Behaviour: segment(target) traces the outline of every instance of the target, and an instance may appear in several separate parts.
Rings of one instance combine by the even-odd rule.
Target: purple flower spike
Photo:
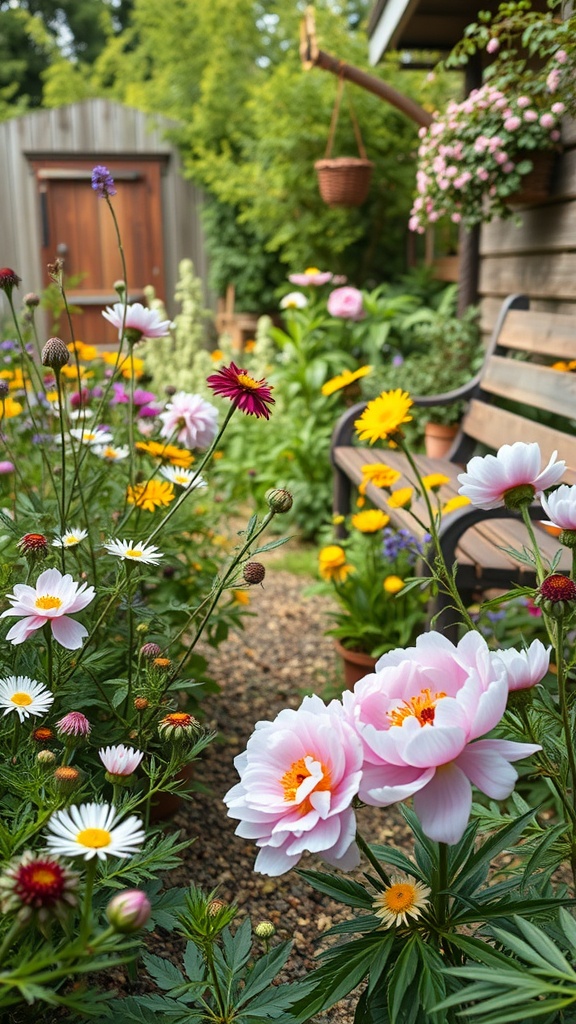
[[[114,180],[106,166],[98,165],[92,170],[92,187],[97,193],[99,197],[104,198],[110,197],[115,195],[117,191],[115,187]]]

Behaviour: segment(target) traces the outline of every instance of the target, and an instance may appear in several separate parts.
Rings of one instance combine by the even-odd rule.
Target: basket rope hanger
[[[338,81],[337,93],[332,113],[326,150],[325,155],[325,160],[331,157],[333,144],[338,121],[341,103],[343,95],[345,80],[342,69],[340,69]],[[367,160],[367,154],[363,142],[359,125],[350,96],[347,94],[348,105],[357,146],[360,156],[363,160]]]
[[[428,127],[432,120],[431,115],[410,98],[399,92],[380,79],[319,49],[317,44],[314,11],[313,7],[308,7],[300,26],[300,56],[305,70],[317,67],[337,75],[341,80],[345,79],[374,94],[396,108],[407,117],[421,126]]]

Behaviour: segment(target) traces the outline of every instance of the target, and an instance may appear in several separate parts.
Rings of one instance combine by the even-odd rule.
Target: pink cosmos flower
[[[491,658],[503,663],[510,691],[531,688],[542,680],[548,671],[550,659],[551,647],[545,647],[541,640],[535,639],[527,649],[520,651],[513,648],[499,650],[491,654]]]
[[[142,760],[144,753],[133,748],[120,745],[99,749],[99,755],[100,759],[109,774],[115,776],[128,776],[132,775]]]
[[[6,460],[4,461],[0,461],[0,475],[3,475],[13,473],[15,469],[14,464],[11,462]]]
[[[576,485],[571,486],[563,484],[547,496],[542,495],[540,499],[543,507],[549,518],[547,525],[551,525],[563,530],[576,531]]]
[[[487,52],[491,54],[496,52],[499,48],[500,44],[498,39],[495,37],[491,37],[486,46]]]
[[[501,720],[509,693],[504,663],[492,660],[485,639],[477,632],[468,632],[456,646],[441,634],[433,631],[419,637],[415,647],[391,651],[378,661],[375,673],[365,677],[342,699],[347,720],[354,726],[364,745],[364,763],[359,795],[368,805],[385,806],[413,797],[415,811],[428,838],[453,845],[462,837],[469,818],[472,800],[471,783],[493,799],[503,799],[511,793],[518,775],[509,763],[539,750],[538,746],[495,739],[480,739]]]
[[[258,722],[245,751],[234,760],[241,781],[225,795],[229,816],[241,820],[235,834],[254,841],[261,848],[254,869],[269,875],[282,874],[298,863],[304,850],[318,853],[330,864],[348,871],[360,862],[355,841],[355,816],[350,804],[360,785],[362,761],[362,744],[352,728],[343,719],[341,705],[334,701],[328,708],[318,696],[305,698],[298,710],[283,709],[273,722]]]
[[[88,719],[80,712],[71,711],[56,723],[56,728],[59,736],[76,736],[85,737],[91,734],[91,725]]]
[[[296,273],[288,276],[288,280],[292,283],[300,287],[305,286],[320,286],[332,280],[333,276],[331,272],[323,272],[315,268],[308,268],[302,273]]]
[[[162,337],[168,334],[171,322],[170,320],[161,320],[159,312],[155,309],[150,309],[137,302],[133,304],[128,304],[125,308],[122,303],[117,303],[112,307],[108,307],[101,314],[116,328],[121,336],[123,325],[126,330],[137,332],[141,337],[154,338]],[[124,312],[126,308],[126,315],[124,321]]]
[[[41,573],[34,587],[24,584],[15,584],[13,594],[6,596],[12,604],[11,608],[4,611],[0,617],[13,616],[21,616],[21,621],[12,626],[5,638],[16,645],[22,643],[36,630],[49,623],[55,640],[68,650],[80,649],[84,637],[88,636],[88,630],[82,625],[70,618],[68,614],[81,611],[92,601],[96,591],[85,583],[79,585],[69,574],[63,575],[57,568],[50,568]]]
[[[538,495],[558,482],[566,469],[563,461],[556,462],[557,451],[553,453],[547,466],[542,471],[541,466],[542,457],[538,443],[527,443],[518,441],[511,445],[503,445],[498,451],[496,455],[476,456],[472,458],[466,467],[466,471],[457,477],[461,485],[459,493],[468,497],[474,506],[484,509],[493,509],[504,505],[506,493],[514,488],[526,486],[533,488],[534,495]]]
[[[350,286],[335,289],[330,294],[327,301],[327,309],[331,316],[345,319],[358,320],[364,315],[363,300],[362,292],[355,288]]]
[[[163,424],[160,433],[162,437],[176,440],[189,449],[209,447],[217,433],[218,409],[197,394],[192,394],[181,391],[175,394],[159,417]]]

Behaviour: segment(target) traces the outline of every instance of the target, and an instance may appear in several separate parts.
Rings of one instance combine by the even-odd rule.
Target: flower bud
[[[136,711],[141,711],[146,710],[149,706],[149,702],[147,698],[142,696],[139,696],[134,699],[133,705]]]
[[[106,915],[113,928],[118,932],[126,934],[138,931],[147,923],[151,912],[151,904],[144,892],[137,889],[121,891],[111,899],[106,908]]]
[[[3,290],[10,298],[13,288],[18,286],[22,280],[11,268],[5,267],[0,269],[0,290]]]
[[[61,338],[53,337],[47,341],[42,350],[41,356],[42,364],[56,370],[59,370],[70,362],[70,353]]]
[[[156,643],[150,642],[143,645],[140,649],[140,653],[142,657],[152,660],[160,656],[162,652],[161,647]]]
[[[259,939],[268,939],[274,936],[276,930],[273,924],[269,921],[264,921],[255,926],[254,933]]]
[[[126,284],[124,280],[119,279],[114,282],[113,287],[114,289],[120,297],[123,297],[126,291]]]
[[[24,296],[23,301],[24,305],[30,308],[36,308],[40,303],[40,297],[35,293],[28,293]]]
[[[208,908],[208,914],[212,917],[216,916],[220,911],[224,909],[227,905],[224,900],[219,898],[215,898],[209,901]]]
[[[243,571],[243,577],[246,582],[251,585],[254,585],[262,583],[265,577],[266,570],[264,565],[258,562],[249,562],[245,564]]]
[[[18,541],[18,547],[21,553],[33,561],[44,559],[48,553],[48,542],[46,537],[41,534],[27,533]]]
[[[50,768],[54,764],[56,760],[56,755],[51,751],[47,749],[39,751],[36,758],[37,762],[46,768]]]
[[[573,580],[559,573],[548,575],[543,581],[534,600],[534,604],[553,617],[558,619],[572,612],[576,606],[576,585]]]
[[[56,768],[53,774],[53,781],[56,789],[63,794],[68,794],[74,791],[80,784],[82,780],[80,771],[72,766],[63,765]]]
[[[270,509],[275,512],[280,514],[287,513],[292,508],[293,502],[293,498],[291,493],[285,489],[277,488],[268,491],[265,496]]]
[[[44,726],[39,726],[32,731],[31,737],[36,743],[41,744],[52,742],[55,738],[55,734],[51,728]]]

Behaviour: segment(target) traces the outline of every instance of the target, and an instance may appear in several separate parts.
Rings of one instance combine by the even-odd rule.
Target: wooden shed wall
[[[171,313],[179,260],[190,257],[204,283],[207,278],[207,264],[200,219],[202,196],[200,191],[183,178],[178,151],[163,137],[171,123],[162,119],[153,120],[141,112],[106,100],[95,99],[52,110],[37,112],[0,123],[0,264],[14,268],[23,280],[22,287],[27,291],[40,291],[42,287],[42,270],[39,259],[40,245],[40,223],[37,185],[30,161],[40,158],[93,157],[96,164],[121,157],[162,158],[166,161],[162,184],[162,193],[166,295],[162,297]]]
[[[557,161],[550,196],[543,205],[519,210],[521,222],[518,226],[512,221],[495,221],[482,227],[480,249],[480,289],[483,328],[487,333],[492,329],[502,300],[507,294],[519,292],[527,294],[531,300],[531,308],[542,310],[557,310],[576,315],[576,122],[570,121],[563,125],[563,152]]]

